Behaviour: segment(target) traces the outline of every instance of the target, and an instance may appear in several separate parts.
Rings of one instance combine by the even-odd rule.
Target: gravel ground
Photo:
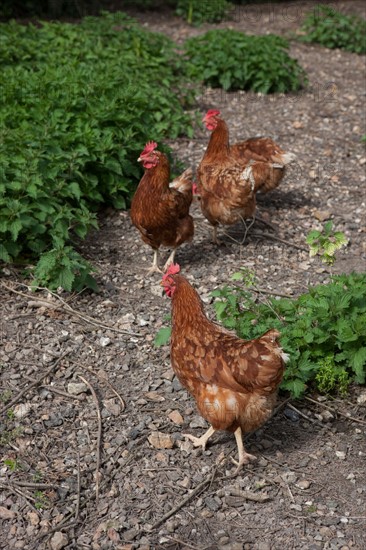
[[[285,403],[271,420],[247,440],[248,450],[260,458],[233,479],[229,456],[236,453],[235,439],[229,434],[218,434],[203,454],[181,436],[186,431],[200,435],[207,425],[197,414],[191,397],[182,389],[171,371],[168,346],[156,349],[151,342],[169,313],[170,302],[160,294],[159,276],[145,277],[153,253],[143,245],[126,212],[106,211],[100,219],[101,229],[82,244],[82,251],[99,270],[100,294],[32,293],[15,270],[4,270],[0,285],[2,346],[0,350],[1,380],[0,547],[6,549],[180,549],[265,550],[290,549],[366,549],[366,419],[365,388],[353,388],[347,399],[325,398],[315,395],[297,402]],[[277,191],[258,199],[260,215],[274,226],[274,231],[256,221],[242,245],[231,238],[242,239],[241,226],[220,233],[220,247],[211,244],[209,229],[195,204],[192,212],[196,221],[196,238],[177,252],[177,260],[204,300],[208,314],[212,315],[210,291],[229,281],[232,273],[242,266],[253,268],[263,289],[295,296],[312,284],[329,280],[329,272],[318,260],[310,260],[304,243],[307,233],[328,218],[349,237],[349,245],[340,252],[333,272],[366,271],[365,220],[365,150],[360,140],[365,131],[365,57],[293,42],[290,50],[309,74],[309,88],[296,97],[257,95],[204,90],[198,109],[219,108],[230,126],[232,141],[255,135],[269,135],[299,157]],[[253,5],[250,17],[238,17],[228,24],[246,31],[284,33],[298,26],[296,18],[280,16],[272,4],[266,14]],[[165,31],[177,40],[210,28],[191,28],[167,12],[159,16],[149,12],[135,15],[150,29]],[[206,132],[198,128],[192,140],[180,139],[170,143],[185,165],[197,165],[209,140]],[[337,3],[345,11],[362,14],[362,1]],[[286,4],[295,14],[304,4]]]

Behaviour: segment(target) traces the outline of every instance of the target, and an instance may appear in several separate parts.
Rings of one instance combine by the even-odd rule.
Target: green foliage
[[[211,30],[204,34],[187,40],[185,44],[185,55],[188,61],[187,66],[187,73],[192,78],[198,80],[212,87],[221,87],[225,90],[251,90],[262,93],[285,92],[298,91],[307,81],[305,73],[296,60],[290,57],[288,53],[288,43],[284,38],[274,35],[250,36],[236,30]]]
[[[222,21],[227,15],[231,6],[230,2],[223,0],[213,0],[209,1],[195,0],[177,0],[176,14],[182,17],[190,24],[199,25],[205,22],[213,23]]]
[[[333,356],[329,356],[319,361],[319,368],[316,374],[315,378],[317,386],[320,392],[325,393],[333,392],[337,390],[341,395],[346,395],[350,381],[349,373],[343,368],[339,366],[334,362]]]
[[[366,22],[362,17],[345,15],[339,12],[332,7],[325,5],[314,6],[314,10],[308,14],[301,29],[306,32],[306,36],[301,39],[305,41],[318,43],[328,48],[340,48],[352,52],[360,54],[366,53]]]
[[[8,458],[3,460],[4,464],[8,467],[11,472],[14,472],[20,469],[21,469],[21,465],[19,461],[16,459]]]
[[[43,491],[35,491],[34,495],[35,499],[34,505],[37,510],[47,509],[50,505],[49,500],[46,495]]]
[[[335,261],[335,252],[348,243],[348,241],[343,232],[333,232],[333,225],[332,221],[327,221],[321,231],[313,230],[308,234],[306,241],[310,248],[310,256],[312,257],[318,255],[325,264],[332,266]]]
[[[161,327],[155,336],[154,340],[154,344],[157,348],[158,347],[165,345],[170,341],[171,333],[171,328],[169,327]]]
[[[271,328],[277,328],[281,333],[281,345],[290,358],[286,368],[282,388],[291,392],[294,397],[298,397],[304,392],[308,385],[313,384],[319,391],[331,391],[336,388],[344,393],[350,381],[360,384],[365,383],[366,373],[366,298],[364,290],[366,285],[366,274],[355,274],[333,276],[328,284],[313,287],[305,294],[296,299],[262,299],[258,302],[247,288],[237,285],[216,290],[211,294],[219,300],[215,304],[217,317],[227,328],[235,330],[239,337],[246,339],[256,338]],[[246,271],[235,274],[237,280],[248,278]]]
[[[111,204],[117,208],[125,208],[141,176],[141,169],[136,160],[147,140],[178,137],[182,133],[193,134],[189,119],[183,108],[191,102],[192,93],[182,81],[182,60],[176,54],[173,42],[161,34],[146,32],[123,13],[84,18],[78,26],[65,23],[44,23],[39,27],[14,23],[1,24],[0,57],[2,76],[0,87],[0,117],[2,122],[0,136],[0,261],[35,264],[35,284],[52,288],[79,289],[84,286],[94,287],[91,265],[74,250],[75,240],[85,238],[91,228],[97,228],[96,210],[103,204]]]

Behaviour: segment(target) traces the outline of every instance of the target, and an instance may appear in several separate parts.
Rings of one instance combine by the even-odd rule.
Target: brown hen
[[[173,262],[176,250],[182,243],[192,240],[194,232],[193,219],[189,214],[189,210],[192,199],[192,169],[187,169],[181,176],[170,182],[170,169],[169,162],[165,154],[157,150],[157,143],[149,142],[145,147],[138,160],[144,164],[145,172],[137,188],[131,204],[131,220],[140,232],[142,240],[153,248],[154,254],[153,263],[148,273],[160,271],[158,263],[158,251],[161,245],[174,248],[163,269],[165,269]]]
[[[177,264],[172,264],[161,281],[166,293],[172,300],[171,364],[174,371],[183,386],[189,391],[196,401],[199,412],[211,425],[208,431],[199,438],[184,434],[197,446],[201,446],[204,450],[209,437],[217,430],[226,430],[234,433],[237,443],[239,458],[236,471],[255,457],[245,452],[242,435],[256,429],[269,419],[275,405],[278,387],[281,381],[287,357],[278,343],[279,331],[271,329],[259,338],[248,341],[240,339],[215,323],[209,321],[204,312],[202,301],[187,279],[178,273],[180,269]]]
[[[286,152],[275,142],[271,138],[265,137],[253,137],[243,141],[229,145],[230,153],[235,160],[245,165],[250,162],[263,163],[260,177],[256,178],[255,187],[255,192],[259,191],[265,193],[277,187],[285,174],[286,166],[295,160],[296,156],[290,152]],[[220,111],[216,110],[209,110],[203,119],[207,128],[215,134],[218,134],[221,142],[229,144],[229,132],[227,124],[221,117]]]

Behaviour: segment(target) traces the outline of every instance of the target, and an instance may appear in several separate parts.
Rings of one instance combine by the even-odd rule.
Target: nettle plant
[[[117,208],[125,208],[142,174],[136,159],[147,141],[153,138],[158,141],[167,137],[173,138],[184,133],[192,135],[191,121],[184,109],[192,100],[194,92],[182,83],[181,58],[176,55],[174,43],[162,35],[145,31],[122,13],[85,18],[78,26],[65,23],[44,23],[39,27],[14,23],[1,24],[0,59],[2,74],[0,86],[0,116],[2,123],[0,134],[0,261],[28,266],[35,285],[79,290],[85,286],[96,288],[92,266],[77,251],[78,239],[84,239],[90,230],[97,227],[97,211],[102,205],[110,204]]]
[[[231,8],[233,7],[231,3],[225,0],[213,0],[209,1],[195,0],[177,0],[176,14],[184,18],[190,25],[199,25],[205,22],[213,23],[222,21],[228,14]]]
[[[347,245],[348,241],[343,232],[337,231],[333,231],[333,223],[330,219],[321,230],[312,230],[308,235],[306,241],[310,248],[310,257],[319,256],[324,263],[330,266],[333,266],[336,259],[335,254],[337,250]]]
[[[307,16],[302,26],[302,30],[307,34],[300,40],[311,42],[318,43],[328,48],[340,48],[352,52],[360,54],[366,53],[366,22],[362,17],[345,15],[330,6],[324,5],[317,5]]]
[[[284,38],[274,35],[263,35],[259,36],[249,35],[238,31],[217,29],[209,31],[202,35],[187,40],[184,45],[185,55],[187,62],[187,74],[192,78],[198,80],[211,87],[227,90],[251,90],[255,92],[268,93],[280,92],[284,93],[297,91],[307,84],[307,78],[305,72],[294,58],[288,54],[289,44]]]

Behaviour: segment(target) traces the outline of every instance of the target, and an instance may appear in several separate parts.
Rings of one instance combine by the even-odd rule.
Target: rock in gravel
[[[152,432],[148,437],[148,440],[152,446],[158,449],[169,449],[173,448],[174,442],[174,441],[170,434],[166,434],[161,432],[155,431],[156,432]]]
[[[309,488],[311,484],[311,482],[307,480],[303,479],[305,480],[301,480],[296,483],[296,487],[301,488],[299,489],[305,490]]]
[[[357,404],[362,405],[366,405],[366,392],[364,392],[360,394],[357,399]]]
[[[168,416],[173,423],[180,425],[184,423],[184,420],[182,416],[179,412],[178,410],[173,410]]]
[[[21,403],[17,405],[16,405],[13,410],[15,418],[20,419],[24,418],[28,415],[32,407],[30,403]]]
[[[14,511],[2,506],[0,506],[0,518],[3,519],[13,519],[16,517],[16,513]]]
[[[220,550],[243,550],[243,543],[241,542],[230,542],[230,543],[222,545],[220,548]],[[268,548],[264,549],[264,548],[261,550],[269,550],[269,548],[267,549]]]
[[[50,541],[50,545],[52,550],[60,550],[65,547],[68,543],[68,538],[66,534],[61,532],[55,532]]]
[[[108,346],[111,342],[110,338],[106,337],[101,337],[99,342],[102,347],[104,347]]]
[[[67,386],[67,390],[69,394],[74,395],[78,395],[82,393],[86,393],[88,389],[86,384],[82,382],[79,383],[75,382],[69,382]]]

